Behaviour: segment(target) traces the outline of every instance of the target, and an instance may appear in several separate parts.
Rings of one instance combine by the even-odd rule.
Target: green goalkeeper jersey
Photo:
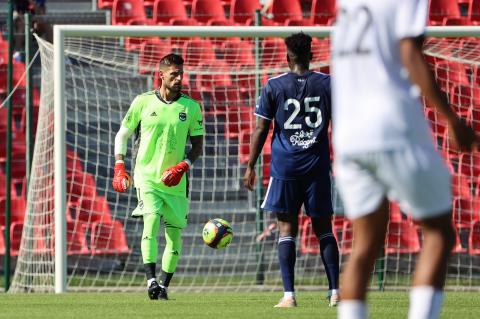
[[[139,126],[139,146],[135,164],[134,179],[135,188],[151,188],[174,195],[186,196],[186,175],[177,186],[170,187],[165,186],[161,180],[162,173],[167,169],[181,162],[185,157],[185,149],[188,136],[199,136],[204,134],[202,111],[199,103],[182,93],[177,100],[170,103],[163,101],[157,91],[149,91],[136,97],[133,101],[121,124],[133,132]]]

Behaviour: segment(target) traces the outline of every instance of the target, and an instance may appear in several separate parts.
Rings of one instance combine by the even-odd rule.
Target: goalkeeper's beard
[[[181,83],[177,85],[172,85],[166,88],[168,89],[168,90],[172,92],[179,93],[182,89],[182,85]]]

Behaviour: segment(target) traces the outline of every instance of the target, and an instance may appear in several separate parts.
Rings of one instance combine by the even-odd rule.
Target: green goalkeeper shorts
[[[163,217],[165,224],[171,226],[183,229],[187,224],[189,202],[187,197],[172,195],[157,190],[136,188],[138,204],[136,208],[132,213],[132,217],[137,218],[147,214],[155,213]]]

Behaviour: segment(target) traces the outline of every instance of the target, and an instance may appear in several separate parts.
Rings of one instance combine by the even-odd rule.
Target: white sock
[[[335,294],[339,295],[340,291],[339,293],[339,289],[331,289],[330,291],[329,289],[328,296],[331,296]]]
[[[285,292],[284,293],[284,298],[288,298],[295,297],[295,292],[293,291],[287,291]]]
[[[411,289],[410,296],[409,314],[408,317],[410,319],[435,319],[439,318],[440,313],[443,300],[443,290],[437,289],[431,286],[415,286]]]
[[[155,279],[157,278],[151,278],[147,280],[147,287],[150,287],[151,283],[157,280]]]
[[[364,301],[358,300],[342,300],[339,304],[337,318],[342,319],[367,319],[367,307]]]

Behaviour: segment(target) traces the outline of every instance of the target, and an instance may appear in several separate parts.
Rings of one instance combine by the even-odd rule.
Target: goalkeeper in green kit
[[[147,279],[148,295],[150,299],[167,299],[167,288],[175,270],[182,250],[182,229],[186,228],[188,212],[188,185],[186,173],[194,161],[202,154],[204,133],[202,112],[199,103],[181,92],[183,75],[183,58],[173,53],[161,58],[159,73],[162,83],[160,88],[137,96],[132,103],[115,138],[115,160],[113,187],[117,192],[125,192],[131,185],[131,179],[125,168],[124,161],[129,137],[135,132],[137,138],[135,144],[139,146],[135,162],[134,185],[137,193],[138,207],[132,212],[132,217],[143,217],[144,226],[141,243],[141,251]],[[166,243],[161,263],[162,271],[161,277],[158,282],[155,274],[158,250],[157,237],[162,217],[164,222]],[[185,157],[186,139],[190,139],[192,147]]]

